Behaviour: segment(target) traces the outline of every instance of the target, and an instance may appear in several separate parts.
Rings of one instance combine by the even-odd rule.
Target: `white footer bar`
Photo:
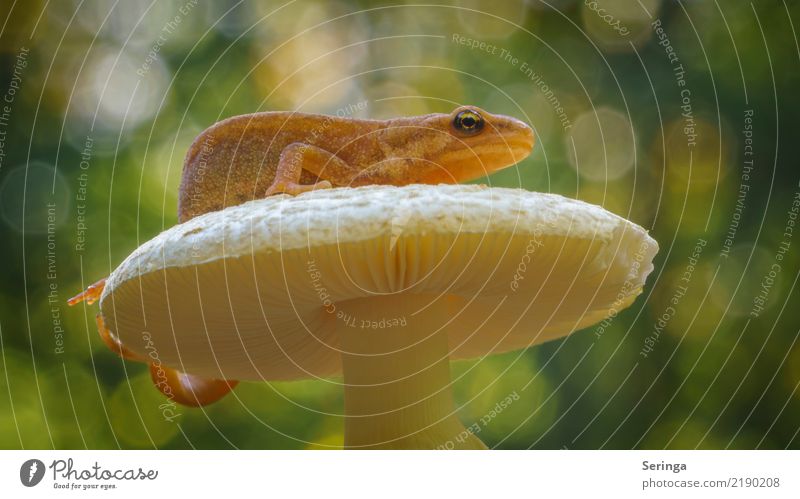
[[[106,497],[170,497],[188,493],[202,493],[202,497],[236,494],[265,497],[323,497],[327,498],[458,497],[574,497],[580,493],[619,497],[719,497],[800,498],[800,451],[499,451],[479,452],[297,451],[0,451],[0,496],[14,498],[99,496]]]

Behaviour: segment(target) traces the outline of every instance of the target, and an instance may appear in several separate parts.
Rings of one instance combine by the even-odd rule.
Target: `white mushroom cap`
[[[106,323],[127,348],[185,372],[224,379],[281,380],[340,374],[341,366],[337,325],[349,321],[345,301],[372,296],[411,293],[428,294],[452,316],[447,328],[451,358],[468,358],[518,349],[563,336],[597,322],[629,306],[641,290],[659,246],[644,229],[597,206],[551,194],[464,185],[417,185],[402,187],[380,186],[320,190],[299,195],[271,197],[206,214],[171,228],[138,248],[110,275],[99,304]],[[404,320],[386,309],[387,322],[367,325],[376,334],[392,334],[392,321]]]

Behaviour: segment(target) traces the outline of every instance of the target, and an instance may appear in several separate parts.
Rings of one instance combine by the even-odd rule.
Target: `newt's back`
[[[209,211],[214,211],[262,197],[275,178],[276,167],[282,151],[290,144],[297,142],[321,147],[355,165],[359,165],[379,160],[380,150],[377,138],[371,133],[386,126],[386,122],[291,112],[265,112],[233,117],[217,123],[200,134],[190,147],[185,159],[178,200],[178,220],[182,222]],[[317,180],[317,176],[304,171],[301,177],[301,184],[314,184]]]

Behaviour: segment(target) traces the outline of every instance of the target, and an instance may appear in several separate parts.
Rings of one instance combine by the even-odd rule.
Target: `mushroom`
[[[486,448],[458,421],[451,392],[449,361],[515,350],[558,338],[612,316],[632,303],[641,290],[659,246],[642,228],[597,206],[551,194],[467,185],[413,185],[329,189],[292,196],[275,196],[208,213],[171,228],[139,247],[110,275],[99,299],[102,316],[117,348],[132,357],[152,359],[197,381],[212,380],[213,400],[231,388],[224,380],[290,380],[341,376],[345,399],[345,448]]]

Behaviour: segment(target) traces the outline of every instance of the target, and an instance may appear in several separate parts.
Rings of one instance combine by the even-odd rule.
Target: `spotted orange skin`
[[[481,177],[519,162],[530,154],[535,142],[532,128],[513,117],[492,114],[473,106],[461,106],[450,112],[381,120],[347,118],[292,112],[264,112],[232,117],[209,127],[194,140],[185,158],[178,199],[178,220],[184,222],[205,212],[219,210],[265,196],[278,175],[281,154],[292,145],[300,144],[317,149],[335,158],[339,165],[325,160],[322,165],[304,165],[299,178],[299,184],[311,185],[322,180],[334,186],[393,185],[459,183]],[[477,112],[483,121],[479,134],[456,129],[456,118],[464,111]]]

